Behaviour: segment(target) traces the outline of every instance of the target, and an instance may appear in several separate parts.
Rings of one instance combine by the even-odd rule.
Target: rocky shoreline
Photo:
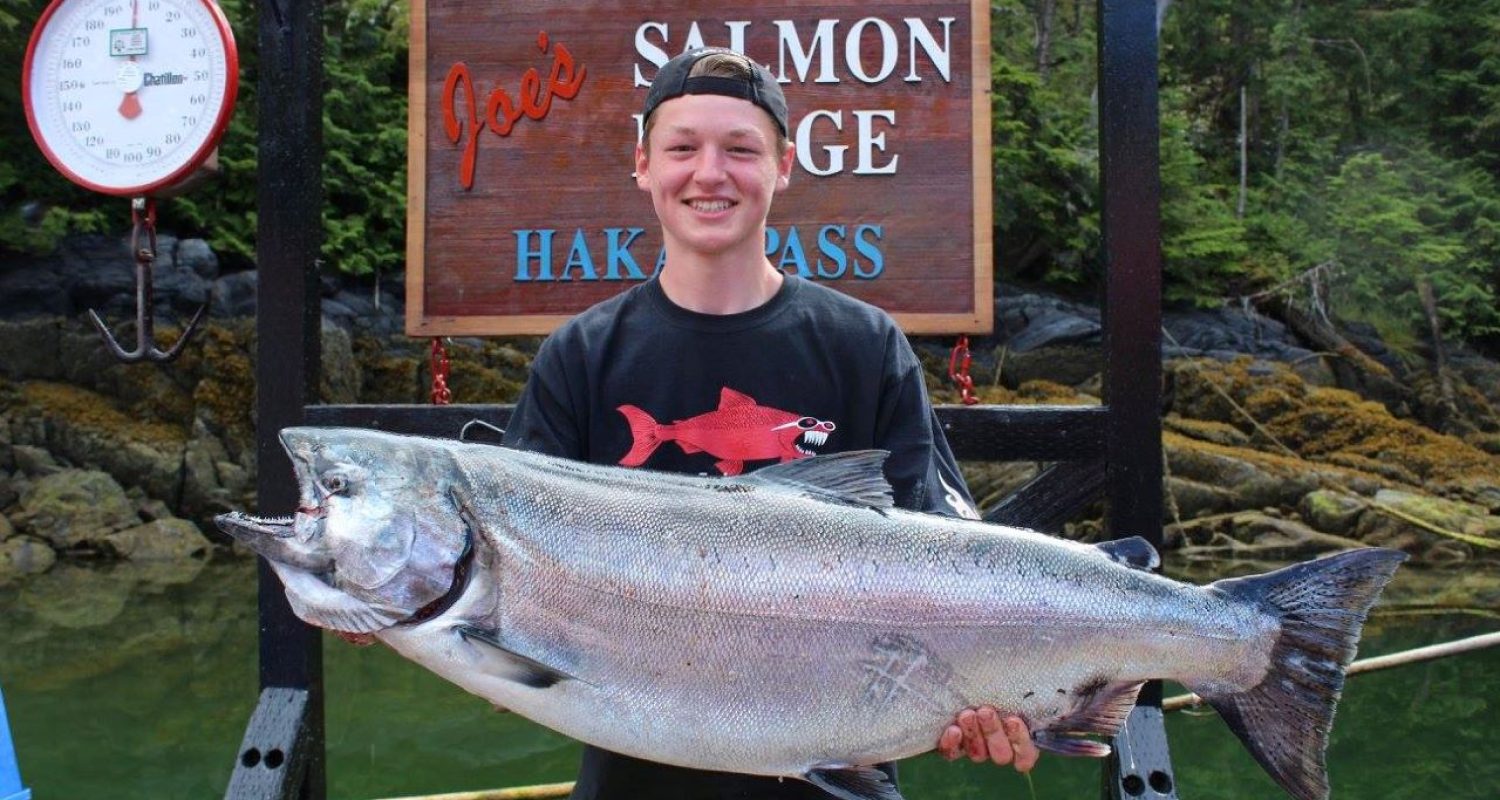
[[[92,307],[113,322],[133,317],[133,274],[124,240],[77,236],[50,258],[0,258],[0,586],[66,563],[114,560],[148,563],[189,563],[232,550],[208,525],[213,513],[254,506],[254,271],[223,274],[206,243],[162,235],[154,274],[157,320],[182,320],[212,297],[209,322],[174,365],[117,365],[82,315]],[[1458,348],[1448,356],[1458,400],[1439,409],[1426,364],[1391,352],[1366,328],[1341,331],[1390,376],[1352,371],[1268,316],[1227,308],[1165,314],[1167,546],[1183,558],[1298,558],[1363,543],[1401,547],[1423,564],[1495,563],[1500,536],[1500,365]],[[1003,286],[997,293],[996,334],[971,341],[974,379],[985,403],[1098,403],[1101,351],[1098,309],[1045,294]],[[404,337],[397,280],[382,288],[324,280],[322,401],[338,403],[425,403],[429,384],[426,343]],[[505,402],[515,399],[538,337],[452,341],[452,389],[458,402]],[[966,464],[975,497],[991,503],[1036,472],[1037,464]],[[958,400],[946,376],[948,340],[918,341],[936,402]],[[1068,535],[1086,539],[1099,536],[1097,521],[1070,524]],[[169,342],[177,333],[163,324],[158,336]]]

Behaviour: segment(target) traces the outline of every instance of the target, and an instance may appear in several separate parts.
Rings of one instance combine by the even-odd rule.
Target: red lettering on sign
[[[487,128],[498,136],[508,136],[517,122],[524,117],[539,122],[549,114],[554,97],[569,100],[577,97],[586,75],[586,68],[577,64],[566,45],[557,42],[548,78],[544,83],[537,68],[529,68],[522,74],[518,92],[519,106],[503,88],[497,87],[489,93],[482,118],[478,113],[477,98],[470,70],[464,62],[455,63],[450,69],[444,84],[441,101],[444,131],[451,144],[462,144],[463,152],[459,167],[461,185],[466,191],[472,188],[476,161],[479,132]],[[544,55],[552,44],[544,30],[537,35],[537,46]],[[456,106],[461,88],[465,117],[460,118]]]

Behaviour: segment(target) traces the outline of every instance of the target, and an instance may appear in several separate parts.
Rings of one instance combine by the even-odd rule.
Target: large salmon
[[[1280,785],[1300,800],[1328,796],[1324,752],[1336,702],[1366,614],[1404,555],[1384,549],[1358,549],[1263,575],[1194,586],[1153,574],[1157,553],[1140,538],[1095,547],[984,523],[893,509],[879,451],[853,452],[795,460],[735,478],[695,477],[590,465],[503,448],[348,429],[293,428],[281,432],[301,486],[301,507],[292,519],[221,515],[218,525],[266,557],[282,579],[293,610],[307,623],[376,638],[467,690],[577,739],[637,757],[690,767],[806,779],[844,800],[892,800],[900,795],[871,764],[927,752],[959,709],[988,703],[1027,719],[1038,747],[1057,753],[1100,757],[1109,747],[1093,738],[1117,732],[1146,679],[1174,679],[1207,698]]]

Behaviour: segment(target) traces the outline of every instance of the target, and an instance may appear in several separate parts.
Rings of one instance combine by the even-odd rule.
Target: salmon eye
[[[798,427],[804,430],[810,430],[818,426],[818,420],[811,417],[803,417],[797,421]]]
[[[321,482],[326,493],[330,495],[343,493],[348,487],[348,482],[346,477],[340,474],[330,474],[323,477]]]

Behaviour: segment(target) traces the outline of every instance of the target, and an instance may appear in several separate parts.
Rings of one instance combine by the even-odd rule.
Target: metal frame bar
[[[260,120],[258,135],[257,258],[258,270],[256,326],[257,503],[261,514],[280,515],[294,513],[298,503],[296,486],[285,479],[292,469],[275,432],[302,421],[304,405],[316,396],[321,364],[321,312],[318,289],[322,193],[322,0],[269,0],[261,5],[258,28]],[[324,800],[326,792],[322,646],[319,632],[293,616],[278,579],[264,559],[259,559],[259,679],[261,692],[226,792],[228,798],[291,798]],[[282,755],[274,770],[264,757],[253,756],[264,742],[278,742]],[[287,714],[288,692],[296,694],[297,714]]]
[[[1088,408],[942,407],[937,412],[958,456],[965,459],[1065,461],[1075,465],[1029,487],[1038,497],[1051,497],[1061,474],[1089,475],[1103,458],[1107,526],[1112,535],[1141,535],[1160,545],[1162,520],[1161,381],[1161,285],[1159,139],[1155,0],[1098,0],[1098,55],[1104,290],[1104,406]],[[503,428],[508,406],[306,406],[318,383],[320,310],[317,290],[321,189],[321,1],[266,0],[260,14],[260,87],[261,105],[257,326],[258,497],[262,514],[288,513],[296,507],[295,489],[284,480],[290,469],[274,431],[296,423],[352,425],[448,436],[475,418]],[[318,634],[293,617],[273,573],[261,562],[261,700],[247,730],[227,798],[293,797],[320,800],[325,797],[322,652]],[[1104,774],[1104,797],[1138,796],[1141,773],[1157,797],[1176,797],[1159,709],[1160,687],[1150,686],[1120,737]],[[292,748],[283,755],[288,775],[249,774],[250,751],[269,741]],[[1055,523],[1064,504],[1082,504],[1089,492],[1075,490],[1048,513]]]

